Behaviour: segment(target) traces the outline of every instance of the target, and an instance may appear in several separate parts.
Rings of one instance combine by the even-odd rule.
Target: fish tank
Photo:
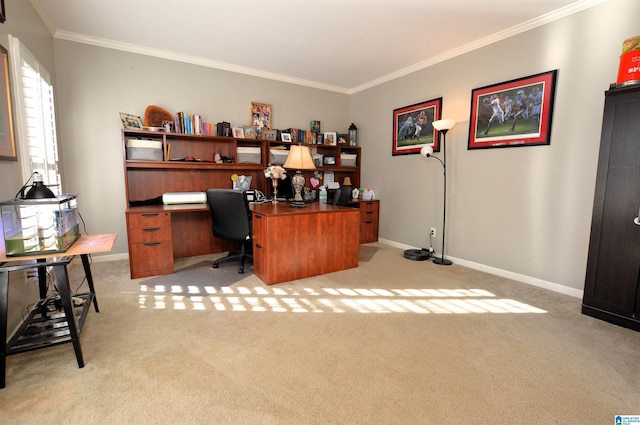
[[[6,256],[20,256],[55,253],[63,253],[80,237],[79,224],[79,216],[77,208],[77,195],[66,194],[53,198],[31,199],[16,199],[0,202],[0,209]]]

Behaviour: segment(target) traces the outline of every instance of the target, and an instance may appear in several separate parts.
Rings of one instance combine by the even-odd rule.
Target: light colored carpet
[[[267,287],[249,271],[232,283],[223,284],[215,279],[224,266],[235,272],[234,263],[208,270],[210,256],[178,261],[178,269],[203,263],[211,284],[178,279],[158,283],[157,278],[129,280],[127,261],[95,262],[92,267],[101,313],[90,312],[81,336],[86,366],[79,370],[70,344],[8,357],[7,388],[0,390],[0,424],[445,424],[613,424],[615,414],[640,414],[640,334],[580,314],[581,300],[455,265],[448,267],[403,259],[401,250],[381,244],[364,245],[359,268]],[[78,275],[82,268],[76,267],[71,275]]]

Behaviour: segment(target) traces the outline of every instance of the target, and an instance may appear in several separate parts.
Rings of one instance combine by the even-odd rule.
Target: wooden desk
[[[92,303],[96,312],[99,312],[88,256],[90,254],[111,251],[117,234],[101,234],[99,235],[83,235],[63,253],[47,254],[42,253],[26,256],[7,257],[4,248],[0,248],[0,388],[5,388],[6,356],[69,342],[72,342],[79,368],[85,367],[79,337],[85,318]],[[41,298],[46,298],[45,275],[47,267],[52,267],[64,314],[48,311],[46,302],[38,302],[25,321],[7,343],[8,281],[10,271],[37,268],[39,273]],[[77,254],[81,258],[89,289],[88,293],[73,295],[85,301],[79,307],[73,304],[67,270],[67,266]]]
[[[360,214],[358,209],[319,203],[308,204],[306,208],[290,208],[289,203],[282,202],[277,204],[251,204],[253,220],[253,269],[256,276],[269,285],[357,267],[358,263]]]

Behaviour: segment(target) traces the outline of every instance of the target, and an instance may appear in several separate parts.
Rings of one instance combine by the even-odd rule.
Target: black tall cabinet
[[[592,221],[582,312],[588,315],[640,332],[640,226],[637,219],[640,207],[640,85],[624,88],[613,88],[606,92]]]

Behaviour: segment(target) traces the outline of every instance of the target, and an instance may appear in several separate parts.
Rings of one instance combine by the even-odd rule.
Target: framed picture
[[[243,128],[239,127],[233,127],[232,130],[232,136],[235,138],[245,138]]]
[[[262,131],[264,129],[271,129],[272,123],[272,108],[270,104],[261,103],[255,102],[251,102],[251,121],[252,125],[258,129],[258,131]]]
[[[317,133],[316,136],[316,144],[324,144],[324,133]]]
[[[337,132],[325,132],[324,135],[324,145],[329,145],[336,146],[337,144],[337,139],[338,135]]]
[[[250,126],[245,126],[241,128],[243,129],[244,138],[249,138],[253,139],[256,138],[256,132],[254,127]]]
[[[120,115],[124,130],[125,129],[135,129],[142,130],[143,126],[142,122],[141,117],[130,114],[124,113],[120,113]]]
[[[323,165],[326,166],[335,166],[336,164],[336,157],[334,156],[324,156],[323,159]]]
[[[263,130],[261,133],[263,139],[266,140],[275,141],[277,138],[277,130]]]
[[[436,135],[437,131],[432,126],[432,121],[441,119],[442,98],[430,100],[403,107],[394,109],[393,114],[393,140],[392,155],[419,154],[421,148],[427,145],[431,145],[434,151],[438,152],[440,147]]]
[[[2,86],[0,93],[0,159],[5,160],[17,161],[12,114],[11,105],[9,77],[8,58],[7,50],[0,44],[0,52],[2,56],[2,63],[0,67]],[[4,15],[4,5],[2,11]]]
[[[338,136],[337,145],[342,146],[347,145],[349,144],[348,139],[348,135],[342,135],[342,134]]]
[[[292,138],[290,133],[281,133],[281,138],[283,142],[292,142]]]
[[[319,133],[321,130],[321,122],[318,120],[314,120],[310,121],[310,131],[315,133]]]
[[[473,149],[538,145],[549,145],[557,70],[542,73],[472,90],[468,149]]]

